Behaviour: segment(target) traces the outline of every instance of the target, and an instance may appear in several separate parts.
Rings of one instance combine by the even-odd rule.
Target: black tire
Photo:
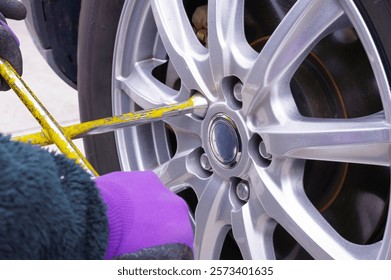
[[[112,115],[111,104],[111,77],[113,53],[116,31],[124,0],[91,0],[82,2],[80,17],[78,43],[78,86],[80,110],[80,117],[82,122],[110,116]],[[87,157],[99,174],[120,170],[113,133],[108,133],[84,138],[85,151]]]

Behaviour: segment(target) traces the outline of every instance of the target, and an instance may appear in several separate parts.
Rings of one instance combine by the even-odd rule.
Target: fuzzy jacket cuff
[[[104,256],[107,244],[108,234],[108,224],[104,205],[95,186],[88,174],[72,161],[63,156],[50,153],[40,148],[25,144],[10,141],[9,137],[0,136],[0,259],[100,259]]]

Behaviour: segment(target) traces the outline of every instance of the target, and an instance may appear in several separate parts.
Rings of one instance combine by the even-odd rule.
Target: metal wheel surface
[[[126,1],[120,21],[115,46],[112,85],[113,113],[118,114],[185,100],[198,91],[210,102],[206,116],[190,115],[173,118],[154,124],[124,129],[116,133],[117,149],[123,170],[153,169],[168,188],[181,195],[189,202],[194,220],[196,257],[202,259],[236,258],[253,259],[363,259],[390,258],[390,224],[389,213],[391,132],[390,87],[383,53],[357,1],[343,0],[252,1],[248,0],[170,1]]]

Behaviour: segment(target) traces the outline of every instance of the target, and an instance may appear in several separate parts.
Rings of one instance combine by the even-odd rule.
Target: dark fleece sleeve
[[[88,174],[72,161],[61,155],[56,155],[40,148],[25,144],[10,141],[8,137],[0,136],[0,259],[102,259],[106,249],[108,237],[108,223],[103,202],[95,185]]]

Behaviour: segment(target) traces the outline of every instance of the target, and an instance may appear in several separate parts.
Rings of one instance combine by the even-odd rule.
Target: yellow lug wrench
[[[0,58],[0,74],[8,84],[14,91],[39,123],[42,128],[41,132],[13,138],[13,140],[44,146],[54,143],[65,156],[74,160],[88,171],[93,176],[98,176],[96,171],[70,139],[79,138],[88,135],[110,132],[120,128],[148,123],[161,120],[167,117],[171,117],[186,114],[193,112],[200,116],[204,115],[208,107],[207,100],[200,94],[195,94],[185,102],[163,106],[158,108],[128,113],[122,115],[86,122],[65,127],[61,127],[50,114],[23,80],[6,60]]]

